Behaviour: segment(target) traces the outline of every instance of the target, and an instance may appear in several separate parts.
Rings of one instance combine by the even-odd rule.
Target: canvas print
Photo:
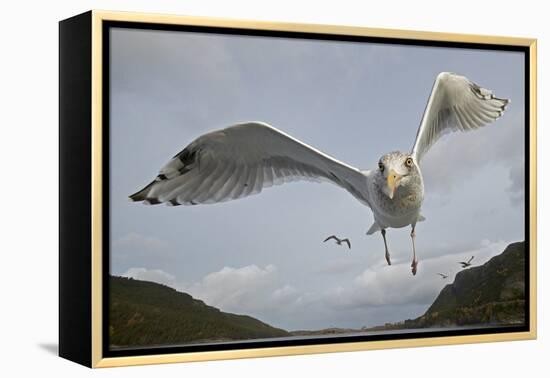
[[[385,335],[438,334],[454,331],[499,332],[526,324],[526,192],[525,53],[501,49],[438,46],[191,31],[114,27],[109,29],[109,202],[108,343],[110,350],[286,341],[348,339]]]

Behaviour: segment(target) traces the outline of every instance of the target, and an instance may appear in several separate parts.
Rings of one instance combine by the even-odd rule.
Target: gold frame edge
[[[413,347],[525,340],[537,339],[537,289],[536,261],[537,225],[537,149],[536,115],[537,105],[537,39],[531,38],[494,36],[377,28],[315,24],[305,24],[172,15],[92,10],[92,184],[92,297],[92,368],[185,362],[194,362],[216,360],[313,354]],[[147,23],[173,24],[281,31],[394,38],[415,40],[490,44],[529,47],[530,81],[530,167],[530,219],[529,249],[530,263],[530,330],[525,332],[421,338],[381,341],[367,341],[336,344],[320,344],[304,346],[274,347],[204,352],[181,353],[122,357],[103,357],[102,350],[102,162],[102,89],[102,21],[121,21]]]
[[[103,357],[102,348],[102,325],[103,321],[102,280],[103,255],[102,246],[102,204],[103,200],[102,191],[102,155],[103,151],[102,140],[102,24],[102,18],[97,16],[96,12],[92,10],[92,92],[91,96],[92,102],[91,136],[92,144],[92,231],[91,275],[92,281],[92,312],[91,327],[92,331],[91,360],[92,367],[96,367]]]
[[[529,236],[529,254],[530,268],[529,266],[530,298],[530,331],[532,338],[536,339],[537,335],[537,234],[537,40],[533,39],[529,45],[529,70],[530,74],[529,79],[530,89],[529,128],[529,148],[530,152],[529,159],[529,176],[530,180],[529,185],[530,190],[528,194],[530,207],[529,212],[529,228],[530,232]]]

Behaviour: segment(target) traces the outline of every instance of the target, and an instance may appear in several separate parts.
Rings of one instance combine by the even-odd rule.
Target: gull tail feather
[[[376,232],[381,230],[380,225],[379,227],[378,223],[374,222],[367,232],[366,234],[369,235],[371,235],[375,233]]]

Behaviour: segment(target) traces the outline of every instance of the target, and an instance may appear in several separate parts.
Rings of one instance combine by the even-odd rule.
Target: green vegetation
[[[483,265],[463,270],[457,274],[453,283],[445,286],[425,314],[416,319],[412,319],[396,324],[386,324],[383,328],[388,329],[461,326],[486,324],[491,325],[509,325],[525,323],[525,242],[511,243],[500,255],[494,257]]]
[[[110,343],[112,347],[141,347],[148,346],[238,340],[290,336],[286,331],[272,327],[249,316],[226,313],[195,299],[189,295],[160,284],[121,277],[110,276],[110,302],[109,325]]]
[[[109,327],[110,343],[112,347],[135,347],[238,340],[278,337],[341,334],[365,331],[381,331],[395,329],[466,326],[471,325],[500,325],[523,324],[525,320],[525,242],[509,244],[502,254],[494,257],[483,265],[462,270],[457,274],[453,283],[445,286],[425,314],[415,319],[406,320],[402,322],[358,330],[333,328],[310,331],[306,330],[290,332],[275,328],[249,316],[226,313],[186,294],[160,284],[114,276],[110,277],[110,322]]]

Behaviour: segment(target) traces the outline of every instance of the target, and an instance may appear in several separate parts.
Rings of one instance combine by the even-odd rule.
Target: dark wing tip
[[[179,206],[182,204],[180,203],[175,199],[172,199],[167,202],[168,207],[169,206]]]
[[[500,98],[494,97],[494,99],[500,101],[501,103],[500,107],[499,105],[500,110],[499,111],[499,115],[497,118],[501,117],[505,111],[506,111],[508,106],[511,102],[511,100],[509,99]]]
[[[153,181],[139,191],[129,196],[130,199],[135,202],[139,202],[147,200],[147,195],[149,192],[151,188],[155,183],[155,181]]]
[[[351,243],[349,239],[347,238],[345,239],[343,239],[342,242],[346,242],[348,246],[348,249],[351,249]]]
[[[129,199],[133,201],[134,202],[140,202],[145,200],[146,198],[142,192],[143,191],[139,191],[129,196]]]
[[[156,205],[161,203],[161,201],[156,198],[152,197],[150,198],[146,198],[144,201],[145,204],[152,205]]]

